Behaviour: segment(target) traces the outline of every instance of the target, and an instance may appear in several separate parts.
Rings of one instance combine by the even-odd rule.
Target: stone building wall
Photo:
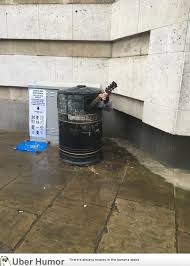
[[[117,81],[119,86],[112,98],[115,109],[139,119],[145,123],[168,133],[189,136],[190,132],[189,119],[189,65],[190,39],[189,20],[190,0],[163,0],[159,1],[149,0],[71,0],[0,0],[0,106],[2,111],[0,128],[26,128],[27,112],[27,85],[38,81],[92,83],[97,83],[104,87],[113,80]],[[23,109],[22,124],[19,113]]]

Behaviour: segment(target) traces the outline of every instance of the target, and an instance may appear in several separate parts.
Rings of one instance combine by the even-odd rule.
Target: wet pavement
[[[78,253],[92,253],[96,252],[115,253],[190,253],[190,192],[173,186],[160,176],[152,173],[149,169],[142,165],[125,149],[108,139],[104,139],[104,160],[96,165],[85,167],[74,166],[64,163],[59,157],[57,147],[50,145],[46,151],[41,153],[34,153],[20,152],[13,149],[18,142],[28,138],[24,133],[0,132],[0,252],[19,252]]]

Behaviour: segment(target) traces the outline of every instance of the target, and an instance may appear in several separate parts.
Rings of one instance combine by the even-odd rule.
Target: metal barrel
[[[102,112],[96,108],[90,109],[88,108],[91,101],[97,96],[100,91],[99,89],[91,88],[84,86],[77,86],[72,88],[64,90],[59,90],[57,98],[58,108],[59,130],[59,152],[60,156],[64,161],[72,164],[81,165],[87,165],[92,164],[98,162],[102,159]]]

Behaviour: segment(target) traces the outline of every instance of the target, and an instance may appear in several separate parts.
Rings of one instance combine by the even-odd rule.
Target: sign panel
[[[37,138],[46,138],[46,90],[40,89],[30,89],[29,92],[29,127],[30,137]]]

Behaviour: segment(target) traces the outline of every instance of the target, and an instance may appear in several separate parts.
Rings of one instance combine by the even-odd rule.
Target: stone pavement
[[[0,139],[0,252],[32,252],[91,253],[95,252],[102,253],[165,253],[190,252],[190,191],[186,191],[179,188],[175,188],[172,184],[166,183],[162,177],[151,172],[137,161],[130,153],[110,140],[104,139],[104,160],[100,163],[92,166],[84,167],[73,166],[65,163],[59,158],[57,146],[49,146],[47,151],[35,154],[17,151],[12,148],[19,142],[27,138],[24,133],[0,132]]]

